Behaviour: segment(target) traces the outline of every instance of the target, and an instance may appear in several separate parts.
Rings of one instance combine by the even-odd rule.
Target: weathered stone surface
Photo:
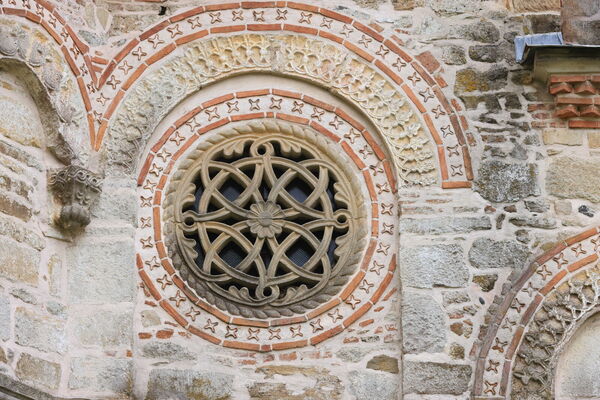
[[[543,229],[552,229],[557,226],[557,222],[555,218],[546,216],[517,216],[515,217],[511,217],[509,220],[510,223],[516,226],[523,227],[527,227]]]
[[[403,388],[405,393],[434,394],[459,395],[465,392],[468,388],[471,377],[472,370],[471,366],[465,365],[459,365],[443,363],[427,362],[405,361],[403,369]]]
[[[598,174],[600,166],[600,161],[593,159],[586,159],[570,157],[561,157],[553,159],[549,167],[546,177],[546,188],[550,194],[560,198],[568,198],[572,199],[577,198],[584,199],[596,203],[600,202],[600,174]]]
[[[134,293],[134,275],[131,267],[135,265],[134,256],[134,247],[132,238],[115,237],[93,238],[89,237],[79,242],[77,247],[73,248],[68,258],[68,281],[69,293],[71,301],[81,303],[104,303],[109,299],[113,302],[132,301]]]
[[[451,358],[457,360],[464,359],[465,354],[465,350],[464,347],[456,343],[452,343],[450,346],[449,350],[449,354]]]
[[[0,212],[16,217],[26,222],[30,220],[32,215],[32,211],[31,206],[27,204],[22,200],[15,196],[13,197],[8,194],[4,192],[0,192]]]
[[[70,370],[71,372],[68,383],[70,389],[86,389],[91,391],[106,392],[111,392],[130,396],[133,382],[132,373],[132,361],[127,359],[109,358],[81,357],[71,359]]]
[[[498,241],[486,238],[477,238],[469,251],[469,260],[472,266],[483,269],[492,268],[522,268],[526,265],[527,260],[530,255],[529,249],[524,245],[516,241],[508,240]]]
[[[18,288],[16,288],[10,291],[11,295],[17,298],[26,303],[33,304],[37,304],[37,300],[35,296],[31,293],[24,289]]]
[[[201,400],[226,400],[233,399],[232,392],[234,376],[217,372],[184,370],[164,369],[154,369],[150,374],[147,394],[145,400],[161,400],[165,399],[180,400],[196,399]]]
[[[34,386],[49,389],[57,389],[60,381],[61,368],[59,364],[47,361],[33,356],[26,353],[23,353],[17,363],[16,370],[16,374],[19,379]]]
[[[500,37],[500,33],[498,29],[491,21],[482,20],[468,25],[463,25],[458,27],[458,36],[465,39],[470,40],[486,43],[494,43],[498,41]]]
[[[575,131],[565,128],[548,128],[543,130],[543,142],[548,145],[552,144],[556,144],[574,146],[583,145],[583,133]]]
[[[600,0],[562,0],[561,16],[562,24],[561,29],[565,42],[573,44],[594,45],[600,44]]]
[[[65,328],[65,321],[51,316],[38,314],[23,307],[18,307],[15,312],[15,340],[18,344],[35,348],[41,351],[48,352],[64,353],[67,348],[67,340]]]
[[[398,383],[397,379],[392,378],[388,375],[369,371],[351,371],[349,374],[350,387],[349,388],[351,393],[355,396],[356,400],[368,400],[372,399],[385,400],[396,400],[398,397]]]
[[[433,353],[443,351],[446,340],[445,317],[441,308],[431,296],[416,292],[409,292],[405,291],[403,295],[404,297],[404,303],[402,309],[402,316],[403,348],[406,353],[413,353],[428,352]]]
[[[374,357],[367,362],[367,368],[370,369],[382,371],[387,372],[394,374],[399,374],[398,359],[396,358],[385,355],[379,355]]]
[[[501,61],[514,61],[513,46],[508,44],[503,44],[501,45],[476,45],[469,47],[469,56],[472,60],[480,62],[493,63]]]
[[[1,346],[0,348],[0,363],[7,363],[8,361],[8,360],[5,353],[3,348]]]
[[[134,225],[137,214],[137,209],[135,183],[133,180],[117,179],[108,180],[109,183],[103,185],[97,205],[91,211],[94,218],[105,220],[118,219]]]
[[[42,250],[45,246],[45,241],[38,233],[28,228],[27,225],[16,220],[0,216],[0,235],[6,236],[10,237],[18,242],[23,243],[37,250]]]
[[[351,347],[345,347],[336,352],[336,356],[341,359],[347,362],[353,362],[351,363],[357,362],[364,358],[371,350],[371,349],[364,347],[356,346]]]
[[[310,367],[287,365],[272,365],[258,368],[257,367],[256,372],[264,375],[265,382],[256,382],[248,386],[248,392],[251,399],[274,399],[297,400],[305,399],[326,400],[342,400],[343,387],[340,377],[333,375],[328,369],[317,367]]]
[[[191,360],[195,359],[195,356],[185,348],[175,343],[167,342],[153,342],[147,343],[142,347],[142,353],[144,357],[166,359],[171,361],[180,360]]]
[[[515,11],[520,12],[536,12],[543,11],[560,10],[560,0],[510,0],[509,4],[510,4]]]
[[[536,213],[543,213],[549,210],[550,206],[549,205],[546,201],[542,200],[527,200],[523,203],[525,203],[525,207],[531,212]]]
[[[402,218],[400,221],[400,231],[424,235],[433,234],[431,235],[450,233],[466,233],[481,230],[489,230],[492,226],[489,217],[445,217],[436,218]]]
[[[533,164],[512,164],[496,160],[482,162],[474,187],[486,200],[494,202],[516,202],[526,197],[539,194],[539,189],[537,185],[537,167]]]
[[[3,238],[0,242],[0,275],[11,280],[25,283],[33,285],[37,285],[38,281],[38,271],[40,260],[40,254],[38,251],[20,244],[10,239]]]
[[[73,328],[74,338],[81,344],[85,346],[102,346],[106,347],[124,345],[129,345],[131,341],[132,312],[130,310],[120,311],[103,311],[92,311],[79,313],[74,317]]]
[[[49,257],[47,265],[48,275],[48,285],[50,293],[55,296],[59,294],[61,289],[62,279],[62,267],[63,263],[61,259],[58,254],[54,254]]]
[[[462,69],[457,72],[456,77],[455,93],[458,95],[473,92],[484,92],[502,89],[506,86],[507,82],[508,72],[507,68],[495,66],[486,71],[481,71],[471,68]]]
[[[528,34],[534,34],[556,32],[560,32],[561,29],[560,24],[560,16],[555,14],[530,14],[525,17],[525,27],[524,31]]]
[[[485,275],[477,275],[473,276],[473,282],[479,286],[483,292],[489,292],[493,289],[498,278],[497,275],[487,274],[483,274]]]
[[[0,108],[3,112],[0,118],[0,134],[17,142],[23,145],[39,147],[41,144],[41,134],[43,131],[35,104],[28,94],[28,91],[22,86],[21,90],[10,93],[5,90],[5,86],[1,86],[3,90],[0,90]]]
[[[463,251],[461,247],[457,245],[449,244],[451,245],[442,245],[422,246],[410,248],[403,248],[399,255],[399,261],[403,279],[403,283],[408,286],[421,288],[444,287],[461,287],[465,286],[469,278],[468,267],[465,265]]]
[[[466,63],[466,57],[465,52],[463,47],[456,45],[447,45],[449,46],[444,46],[442,54],[442,61],[448,65],[462,65]]]
[[[11,332],[11,321],[10,300],[6,297],[0,295],[0,340],[6,341],[10,338]]]
[[[142,326],[145,327],[155,326],[160,324],[161,322],[159,315],[154,311],[150,310],[145,310],[141,312],[141,318]]]

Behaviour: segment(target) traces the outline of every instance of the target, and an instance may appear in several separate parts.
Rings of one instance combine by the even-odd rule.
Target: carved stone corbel
[[[48,186],[55,196],[61,205],[61,209],[58,215],[55,219],[55,223],[62,229],[74,233],[81,230],[90,223],[90,207],[98,197],[101,190],[101,186],[102,180],[100,176],[82,167],[70,165],[69,166],[49,172]]]

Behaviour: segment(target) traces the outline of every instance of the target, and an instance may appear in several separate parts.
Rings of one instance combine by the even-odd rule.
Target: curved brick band
[[[138,175],[141,218],[137,235],[139,246],[137,264],[140,276],[150,295],[175,321],[192,333],[216,344],[234,348],[258,351],[279,350],[316,344],[343,331],[365,314],[382,298],[392,279],[396,268],[396,254],[394,241],[396,210],[395,202],[396,184],[389,161],[383,151],[364,127],[341,110],[317,99],[292,92],[275,89],[265,89],[227,94],[206,102],[178,118],[152,146]],[[289,318],[254,320],[229,315],[207,303],[190,290],[171,264],[162,236],[161,207],[164,188],[179,159],[205,134],[247,121],[268,119],[282,121],[308,127],[337,143],[354,163],[357,175],[361,175],[371,201],[371,234],[360,269],[338,295],[327,303],[302,315]]]
[[[151,66],[172,53],[178,48],[196,40],[242,32],[260,33],[287,32],[315,37],[342,47],[383,73],[392,85],[409,99],[427,130],[437,149],[441,180],[443,188],[468,187],[473,178],[467,140],[464,132],[467,127],[466,119],[459,114],[460,108],[456,100],[449,101],[442,91],[447,85],[437,72],[440,64],[427,52],[415,59],[401,49],[403,42],[394,35],[384,36],[384,29],[376,24],[365,25],[347,16],[322,8],[296,2],[246,2],[212,5],[197,7],[171,17],[159,23],[128,43],[111,59],[90,55],[88,46],[81,41],[51,4],[43,0],[12,3],[0,8],[2,14],[22,17],[42,25],[56,41],[76,78],[87,112],[91,142],[96,150],[100,149],[104,134],[117,108],[134,82]]]
[[[472,354],[477,355],[477,359],[473,394],[476,399],[507,398],[515,365],[515,359],[529,333],[533,335],[531,325],[537,312],[542,309],[546,299],[556,288],[591,269],[595,268],[599,257],[600,245],[599,228],[593,228],[559,243],[555,247],[538,258],[520,274],[514,273],[504,287],[502,295],[498,295],[488,311],[488,326],[483,328],[480,334],[480,341],[475,345]],[[561,348],[557,345],[556,352]]]

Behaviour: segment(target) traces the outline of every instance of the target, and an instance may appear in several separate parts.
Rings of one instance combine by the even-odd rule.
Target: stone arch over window
[[[557,244],[554,248],[538,258],[521,274],[514,274],[504,288],[502,295],[497,297],[488,310],[488,325],[482,328],[481,340],[477,345],[477,359],[473,397],[477,399],[495,398],[528,399],[551,399],[556,397],[556,367],[563,349],[586,320],[596,314],[600,305],[600,270],[598,264],[598,251],[600,247],[600,238],[598,228],[594,228]]]

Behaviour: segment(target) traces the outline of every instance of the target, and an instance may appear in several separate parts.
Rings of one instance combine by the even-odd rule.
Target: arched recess
[[[19,77],[27,86],[44,121],[44,130],[46,146],[54,156],[64,164],[76,163],[84,164],[90,156],[90,141],[86,134],[87,123],[80,91],[67,61],[51,36],[30,21],[16,20],[2,16],[0,20],[0,68],[9,71]]]
[[[502,295],[497,297],[488,311],[488,325],[483,329],[477,349],[477,359],[473,397],[477,399],[554,399],[556,364],[563,348],[584,321],[598,311],[600,304],[600,267],[598,263],[600,237],[598,228],[594,228],[557,244],[555,248],[542,255],[520,274],[514,274],[504,288]]]
[[[555,396],[557,400],[592,399],[600,398],[600,346],[598,346],[598,339],[600,335],[600,313],[596,312],[581,324],[564,347],[559,357],[555,370]]]
[[[379,308],[378,316],[385,315],[383,305],[395,291],[382,300],[397,283],[391,284],[395,273],[397,248],[396,229],[398,212],[397,185],[389,153],[381,145],[381,139],[370,133],[370,122],[356,110],[349,109],[347,104],[321,88],[281,77],[271,77],[264,87],[259,74],[235,77],[205,88],[187,99],[163,118],[142,154],[143,158],[138,168],[139,217],[140,221],[136,236],[139,274],[150,296],[176,321],[191,333],[221,346],[258,351],[279,350],[317,344],[340,333],[364,315],[377,304]],[[315,135],[343,158],[342,165],[346,165],[360,183],[356,199],[365,199],[366,225],[365,240],[356,256],[361,265],[333,298],[320,306],[287,315],[258,317],[220,306],[214,307],[188,286],[174,267],[166,245],[164,200],[169,183],[196,147],[212,141],[215,136],[250,132],[273,133],[282,130],[298,137]]]

